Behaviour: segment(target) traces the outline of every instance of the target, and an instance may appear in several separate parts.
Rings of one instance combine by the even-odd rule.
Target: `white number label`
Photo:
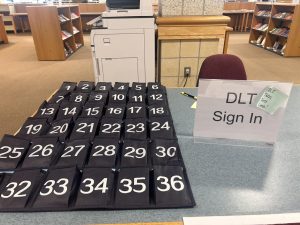
[[[132,98],[133,98],[135,102],[142,102],[143,100],[143,96],[141,95],[137,96],[133,96]]]
[[[52,134],[56,134],[61,133],[61,134],[66,132],[68,128],[68,123],[66,123],[61,126],[54,126],[52,131],[48,133]]]
[[[92,133],[94,127],[94,123],[86,124],[88,123],[79,123],[78,127],[79,125],[79,127],[76,131],[76,132],[83,133],[88,133],[86,132]],[[90,129],[87,131],[87,132],[83,129],[88,128]]]
[[[182,191],[184,188],[184,183],[182,181],[182,177],[177,175],[171,177],[170,182],[169,179],[167,177],[163,176],[159,176],[157,177],[157,181],[160,181],[160,184],[165,186],[163,187],[165,188],[157,187],[158,190],[162,192],[166,192],[170,190],[171,188],[176,191]]]
[[[78,95],[77,97],[76,95],[75,102],[81,102],[83,100],[83,96],[82,95]]]
[[[94,99],[95,101],[99,101],[102,100],[103,96],[99,94],[100,95],[95,95]]]
[[[12,197],[16,198],[21,197],[26,197],[26,194],[24,192],[31,186],[31,182],[29,181],[23,181],[19,183],[19,184],[15,182],[12,182],[6,185],[6,192],[10,192],[6,196],[3,192],[1,195],[2,198],[8,198]],[[21,189],[15,193],[17,187],[20,187]]]
[[[124,157],[135,158],[144,158],[146,155],[146,149],[144,148],[138,148],[136,149],[132,147],[126,147],[125,150],[129,150],[129,152],[127,152],[124,156]]]
[[[122,113],[122,108],[108,108],[108,110],[110,114],[114,114],[118,115]]]
[[[36,150],[32,152],[28,157],[30,158],[39,157],[40,155],[36,153],[41,152],[41,156],[46,157],[51,155],[53,151],[54,145],[50,144],[47,145],[43,147],[42,145],[36,145],[31,149]]]
[[[161,94],[153,94],[149,96],[151,97],[149,98],[152,98],[152,100],[164,100],[162,99],[163,95]]]
[[[21,151],[25,149],[26,148],[22,148],[18,147],[12,148],[8,146],[2,146],[0,149],[1,150],[0,157],[1,158],[10,158],[14,159],[15,158],[19,158],[21,155]],[[4,152],[1,151],[4,150]]]
[[[125,99],[125,95],[121,94],[114,94],[112,95],[113,99],[113,100],[117,100],[121,101]]]
[[[100,146],[96,146],[95,149],[99,151],[96,151],[92,156],[98,157],[99,156],[111,156],[115,155],[115,153],[116,147],[113,145],[104,146],[102,145],[98,145]]]
[[[176,153],[176,149],[177,151],[176,147],[170,147],[166,149],[166,148],[161,146],[157,146],[156,149],[157,150],[159,151],[155,153],[156,155],[157,156],[161,158],[168,156],[169,157],[174,157]]]
[[[120,187],[119,191],[124,194],[127,194],[133,192],[131,191],[138,193],[144,193],[142,192],[146,191],[146,184],[143,182],[141,182],[147,179],[144,177],[138,177],[133,179],[133,183],[132,185],[132,180],[128,179],[122,179],[120,182],[120,184],[123,184],[124,189],[121,189]],[[131,186],[133,185],[134,187]],[[138,188],[139,187],[141,188]]]
[[[57,103],[58,103],[64,99],[64,96],[57,96],[56,104]]]
[[[156,90],[159,88],[158,85],[153,85],[152,84],[151,89]]]
[[[27,134],[32,134],[34,135],[40,132],[42,128],[42,125],[40,124],[36,125],[29,125],[24,128],[27,128]]]
[[[129,110],[131,114],[136,113],[134,114],[138,114],[142,108],[143,107],[134,106],[127,109]]]
[[[42,107],[41,112],[42,110],[41,115],[52,115],[53,114],[55,109],[53,108],[43,108]]]
[[[115,123],[113,124],[103,124],[104,129],[101,131],[104,133],[116,133],[120,132],[121,126],[121,124]]]
[[[153,127],[152,127],[151,131],[159,131],[163,129],[168,130],[170,129],[169,123],[167,120],[165,123],[164,122],[162,126],[159,122],[154,122],[152,123]]]
[[[77,110],[76,111],[76,107],[72,108],[72,109],[67,107],[61,110],[65,111],[64,112],[64,115],[75,115]]]
[[[89,88],[89,84],[83,84],[81,89],[84,90],[88,90]]]
[[[142,90],[142,85],[136,85],[135,88],[135,90]]]
[[[101,86],[97,89],[102,90],[106,90],[106,86]]]
[[[86,109],[88,117],[89,116],[94,116],[99,114],[100,112],[100,107],[95,107],[93,108],[88,108]]]
[[[120,90],[124,90],[125,89],[125,85],[121,85],[121,86],[117,88]]]
[[[69,180],[65,178],[62,178],[57,181],[57,182],[54,180],[49,180],[44,184],[44,188],[48,191],[44,192],[40,191],[40,195],[45,196],[49,195],[53,192],[56,195],[60,195],[58,196],[65,194],[67,191],[67,186],[69,182]],[[56,184],[59,186],[55,189],[54,190],[54,185]]]
[[[61,157],[62,158],[71,157],[73,156],[69,153],[71,153],[76,150],[75,155],[74,153],[74,157],[77,157],[82,150],[84,149],[85,145],[79,145],[77,146],[69,146],[66,148],[65,148],[64,152]]]
[[[164,114],[164,108],[162,107],[158,107],[160,108],[151,108],[150,110],[154,115],[157,114]]]
[[[143,123],[138,123],[136,124],[127,124],[127,128],[126,132],[133,133],[140,133],[145,131],[145,124]]]
[[[82,183],[86,185],[83,187],[87,189],[86,190],[80,189],[80,192],[83,194],[90,194],[94,191],[101,191],[102,194],[105,194],[108,189],[109,189],[107,185],[108,179],[109,178],[103,178],[95,187],[95,182],[94,180],[90,178],[86,178]]]

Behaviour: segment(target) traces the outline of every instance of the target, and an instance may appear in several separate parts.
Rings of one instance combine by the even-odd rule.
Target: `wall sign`
[[[269,143],[274,143],[283,117],[290,93],[292,87],[292,83],[283,83],[271,81],[244,81],[222,80],[200,80],[199,84],[197,106],[194,129],[194,137],[199,138],[217,138],[234,139],[250,141],[257,141]]]

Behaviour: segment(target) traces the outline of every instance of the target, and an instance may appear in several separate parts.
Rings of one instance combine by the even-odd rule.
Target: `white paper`
[[[203,217],[183,217],[184,225],[266,225],[266,224],[270,225],[275,224],[273,225],[284,224],[299,223],[300,225],[300,213],[290,213],[286,214],[278,214],[258,215],[254,215],[232,216],[225,216]]]

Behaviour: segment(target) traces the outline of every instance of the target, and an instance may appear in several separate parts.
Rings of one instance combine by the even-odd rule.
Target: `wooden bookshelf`
[[[8,40],[5,28],[3,19],[3,15],[1,14],[0,14],[0,44],[2,43],[7,44],[8,42]]]
[[[84,45],[81,19],[78,6],[31,6],[27,8],[28,16],[31,29],[36,51],[37,56],[39,60],[64,60],[77,51],[80,47]],[[60,21],[59,17],[64,17],[64,21]],[[63,31],[68,35],[62,35]],[[73,26],[76,31],[73,32]]]
[[[0,4],[0,14],[4,15],[3,16],[3,20],[6,32],[7,31],[13,31],[16,35],[16,30],[13,16],[10,13],[12,7],[13,9],[13,5],[5,4]]]
[[[300,4],[288,4],[278,3],[274,4],[262,3],[257,3],[255,8],[254,15],[252,22],[249,43],[286,57],[296,56],[300,56]],[[270,11],[270,16],[265,16],[259,15],[262,10]],[[256,27],[260,24],[267,24],[267,30],[262,30]],[[286,17],[279,18],[278,15],[283,14],[281,13],[285,13]],[[284,32],[286,30],[290,31],[288,33]],[[257,41],[261,35],[260,41]],[[292,18],[288,17],[292,14]]]

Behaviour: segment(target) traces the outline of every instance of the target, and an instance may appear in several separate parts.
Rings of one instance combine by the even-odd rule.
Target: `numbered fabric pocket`
[[[167,101],[167,94],[166,96],[165,92],[161,91],[157,91],[151,92],[148,91],[148,105],[161,104],[167,105],[168,104]]]
[[[56,162],[56,167],[73,167],[78,166],[76,167],[82,170],[86,162],[89,150],[90,145],[89,140],[75,140],[73,141],[69,141],[66,143],[63,151],[59,158],[57,164]]]
[[[95,91],[108,91],[112,89],[112,83],[110,82],[98,82],[95,88]]]
[[[119,151],[119,140],[117,139],[108,139],[96,138],[94,141],[90,155],[88,163],[88,167],[108,167],[112,168],[115,167],[116,161]]]
[[[115,208],[121,209],[132,208],[148,208],[150,204],[149,195],[149,168],[121,168],[118,175],[118,179],[116,193],[115,204]]]
[[[150,129],[150,137],[152,140],[155,139],[175,139],[176,137],[175,131],[171,117],[158,117],[156,118],[152,118],[149,123]]]
[[[123,119],[125,111],[125,105],[121,104],[109,104],[106,109],[105,118],[112,118],[119,119]]]
[[[79,116],[81,112],[82,104],[80,103],[62,102],[59,109],[56,120],[66,119],[69,118],[73,118],[73,120],[76,120],[78,116]]]
[[[83,139],[88,139],[91,141],[93,140],[98,126],[99,120],[98,118],[79,118],[76,122],[72,132],[70,136],[70,140]]]
[[[178,140],[169,140],[157,139],[152,141],[151,146],[151,151],[152,161],[153,165],[179,165],[181,161],[181,155],[177,141]]]
[[[157,104],[149,106],[149,119],[151,120],[152,118],[159,117],[166,117],[171,115],[170,112],[168,105],[159,103],[160,104]]]
[[[37,118],[45,118],[49,121],[47,122],[52,122],[54,120],[59,108],[59,104],[53,103],[55,104],[48,103],[45,101],[40,107],[34,117]]]
[[[72,93],[71,94],[69,100],[70,102],[75,103],[81,103],[83,106],[85,103],[88,99],[89,98],[89,94],[87,93],[74,92]]]
[[[163,167],[154,167],[154,175],[155,197],[155,201],[156,207],[166,207],[170,208],[183,207],[191,207],[195,205],[191,192],[190,186],[188,182],[187,177],[182,167],[172,166],[167,166]]]
[[[145,118],[138,118],[136,119],[126,119],[125,122],[125,126],[124,137],[127,139],[131,139],[146,140],[147,138],[147,123]]]
[[[128,102],[131,103],[145,103],[146,95],[145,93],[140,92],[132,90],[129,91]]]
[[[133,81],[131,90],[133,90],[137,92],[146,93],[147,87],[146,88],[146,83],[142,83],[134,82]]]
[[[126,113],[126,117],[127,119],[140,118],[147,118],[147,114],[146,105],[142,103],[128,103],[127,106]]]
[[[76,91],[87,92],[91,92],[94,88],[94,82],[88,81],[80,81],[76,90]]]
[[[83,172],[78,192],[75,208],[98,209],[103,209],[108,208],[112,204],[114,185],[114,173],[111,169],[101,168],[103,169],[87,168],[83,170]]]
[[[99,132],[99,137],[108,138],[114,138],[119,139],[121,135],[122,121],[123,120],[108,118],[104,118],[101,120],[101,124]]]
[[[49,170],[46,178],[44,182],[40,188],[37,194],[33,207],[34,210],[42,211],[47,210],[68,210],[69,206],[74,203],[75,199],[74,197],[76,193],[77,189],[77,182],[75,181],[79,179],[79,171],[75,168],[67,168],[65,169],[55,169]]]
[[[29,147],[30,143],[29,141],[25,140],[9,135],[5,135],[1,141],[0,146],[0,170],[8,171],[9,170],[13,170],[18,167],[19,163],[21,162],[25,155]]]
[[[100,102],[87,102],[83,108],[81,113],[80,117],[90,117],[101,118],[103,113],[104,107],[104,103]]]
[[[59,89],[59,91],[67,91],[71,92],[75,90],[77,86],[77,83],[73,82],[63,82],[63,83]]]
[[[50,125],[49,124],[47,121],[47,119],[44,119],[34,118],[31,117],[27,119],[16,136],[29,140],[30,140],[33,138],[41,136],[45,134],[49,128]]]
[[[69,96],[70,92],[71,91],[59,91],[55,93],[48,102],[49,103],[61,104],[64,101],[68,101]]]
[[[114,88],[112,89],[119,91],[123,91],[127,92],[129,89],[129,83],[125,82],[115,82]]]
[[[0,211],[9,211],[11,210],[16,211],[25,211],[28,203],[32,198],[36,190],[42,179],[43,175],[40,170],[25,170],[23,171],[18,171],[13,174],[7,174],[2,182],[2,186],[0,194]]]
[[[89,97],[89,102],[100,103],[106,104],[108,97],[108,91],[95,91],[91,93]]]
[[[110,90],[109,99],[109,103],[121,104],[125,105],[127,101],[127,91],[112,90],[111,92]]]
[[[59,120],[52,123],[52,124],[47,134],[48,137],[58,137],[61,142],[64,142],[70,133],[73,123],[72,117],[67,119]]]
[[[148,142],[146,141],[128,140],[124,140],[122,151],[121,166],[124,167],[143,167],[147,166],[148,162]]]
[[[42,137],[40,138],[36,138],[32,140],[32,143],[23,162],[22,167],[23,168],[41,168],[45,169],[49,167],[53,161],[55,161],[59,154],[62,150],[62,145],[58,140],[57,138]]]

